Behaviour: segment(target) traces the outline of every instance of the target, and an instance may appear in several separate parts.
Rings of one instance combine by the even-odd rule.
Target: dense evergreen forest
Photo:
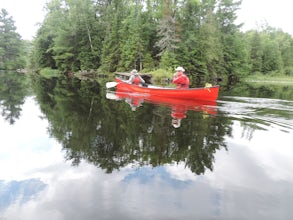
[[[265,24],[257,30],[251,30],[244,33],[241,30],[241,24],[236,24],[237,12],[241,6],[241,1],[224,0],[71,0],[49,0],[46,6],[47,13],[32,43],[32,48],[28,50],[27,43],[22,41],[16,30],[13,20],[3,8],[0,14],[0,69],[15,68],[22,68],[24,64],[23,53],[30,51],[29,67],[37,70],[44,69],[55,69],[63,73],[92,70],[104,73],[109,73],[117,71],[128,71],[135,68],[143,72],[153,72],[157,70],[173,71],[174,67],[178,65],[183,66],[191,77],[196,76],[203,76],[209,78],[235,76],[239,77],[259,73],[273,75],[293,75],[293,38],[289,34]]]

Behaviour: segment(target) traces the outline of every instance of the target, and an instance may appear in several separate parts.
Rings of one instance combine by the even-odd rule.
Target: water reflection
[[[129,105],[124,102],[115,102],[105,99],[106,95],[97,82],[87,81],[79,81],[75,79],[56,79],[50,80],[36,77],[33,83],[38,100],[42,110],[49,122],[49,133],[59,141],[63,147],[66,159],[72,161],[74,165],[78,165],[84,159],[109,173],[127,166],[129,164],[136,164],[140,166],[150,165],[154,167],[166,164],[183,162],[196,174],[204,173],[206,169],[213,170],[214,154],[217,150],[226,147],[224,136],[229,130],[229,122],[225,124],[222,118],[206,116],[216,114],[215,103],[187,103],[183,102],[171,103],[175,100],[159,100],[164,102],[164,106],[151,104],[157,100],[148,100],[140,110],[134,112],[129,109]],[[175,131],[171,125],[170,114],[177,119],[179,114],[187,117],[188,121]],[[137,97],[134,101],[137,105],[141,104],[141,97]],[[185,112],[190,109],[195,110],[191,112]]]
[[[5,72],[1,71],[0,74],[0,106],[1,116],[10,124],[14,124],[16,120],[20,117],[21,111],[21,107],[24,103],[25,98],[28,93],[29,83],[28,78],[21,74],[14,72]]]
[[[51,170],[52,178],[45,179],[49,184],[48,188],[42,191],[42,194],[26,203],[10,206],[3,215],[4,219],[14,220],[20,217],[24,220],[44,219],[42,220],[57,219],[71,220],[86,219],[84,220],[99,219],[103,220],[110,219],[174,219],[191,219],[202,216],[216,217],[228,214],[221,212],[221,204],[224,198],[221,192],[214,186],[202,178],[196,178],[190,175],[190,178],[181,179],[175,175],[180,175],[180,171],[184,171],[184,166],[176,170],[176,166],[167,168],[163,167],[152,168],[148,167],[137,169],[126,167],[119,172],[115,172],[111,174],[106,174],[95,168],[85,163],[81,163],[79,167],[75,168],[64,166],[58,166],[56,170]]]
[[[25,179],[27,180],[15,181],[17,180],[10,181],[6,181],[0,180],[0,216],[3,211],[16,202],[20,205],[24,204],[30,200],[35,196],[45,189],[46,185],[41,181],[38,179]]]
[[[197,111],[202,112],[205,119],[210,116],[214,116],[217,114],[216,101],[196,100],[191,100],[177,99],[166,97],[151,96],[146,94],[130,93],[125,92],[117,90],[116,92],[107,91],[106,97],[109,99],[119,101],[123,100],[130,105],[133,112],[139,107],[141,107],[144,102],[153,104],[158,105],[168,106],[171,110],[172,124],[174,128],[179,128],[181,125],[181,120],[186,118],[186,114],[188,110]]]
[[[292,101],[273,98],[242,97],[234,93],[229,96],[221,96],[215,107],[216,115],[210,114],[206,118],[203,109],[187,110],[180,128],[174,129],[171,125],[171,104],[161,105],[145,101],[133,112],[127,103],[122,100],[117,102],[105,98],[106,94],[102,83],[63,78],[45,79],[37,76],[33,78],[34,96],[24,98],[20,116],[13,125],[8,124],[5,118],[0,118],[1,143],[0,148],[0,219],[16,220],[20,218],[24,220],[46,219],[82,219],[86,220],[97,219],[254,219],[292,219],[293,213],[290,207],[293,196],[292,130],[293,118]]]

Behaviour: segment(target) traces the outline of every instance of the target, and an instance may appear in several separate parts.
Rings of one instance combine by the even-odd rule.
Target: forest
[[[25,68],[36,71],[48,70],[57,71],[59,75],[93,70],[97,72],[107,74],[137,69],[141,72],[153,73],[157,71],[173,72],[174,68],[179,65],[184,67],[189,76],[202,76],[208,78],[237,76],[241,77],[256,74],[261,74],[277,76],[293,76],[293,39],[291,35],[266,23],[262,25],[257,30],[241,31],[242,24],[236,24],[237,12],[241,6],[241,1],[225,0],[49,0],[46,6],[46,15],[34,39],[30,42],[22,40],[16,29],[13,19],[5,9],[0,10],[0,69],[20,69]]]

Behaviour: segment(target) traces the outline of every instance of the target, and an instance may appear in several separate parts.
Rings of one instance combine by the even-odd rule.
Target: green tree
[[[284,72],[282,70],[283,65],[280,51],[279,50],[279,46],[277,42],[269,37],[270,36],[268,36],[263,39],[264,46],[263,55],[263,61],[262,72],[266,74],[275,71],[280,73]]]
[[[144,48],[142,34],[142,30],[143,25],[142,20],[142,6],[138,4],[134,4],[129,6],[128,12],[126,17],[123,22],[120,32],[121,39],[120,44],[121,42],[121,58],[119,62],[119,67],[123,70],[127,70],[135,68],[141,70],[142,68],[142,61],[144,52]]]
[[[96,15],[96,10],[91,0],[68,0],[70,11],[69,16],[69,20],[72,21],[73,27],[73,33],[75,33],[75,41],[77,48],[76,54],[78,61],[78,69],[96,69],[100,64],[100,57],[102,48],[102,44],[103,28],[98,25]]]
[[[200,24],[201,26],[199,10],[200,12],[200,2],[197,0],[189,0],[184,2],[182,8],[178,14],[178,18],[181,24],[182,30],[180,46],[178,50],[178,54],[177,58],[179,63],[191,74],[200,74],[202,69],[203,69],[199,60],[200,44],[199,38]]]
[[[284,74],[293,74],[292,59],[292,37],[265,25],[261,31],[251,31],[244,33],[240,32],[241,25],[236,25],[237,13],[242,1],[224,0],[166,0],[84,0],[52,0],[47,3],[48,12],[34,42],[34,49],[32,55],[32,65],[41,68],[57,68],[65,72],[92,69],[98,69],[105,72],[126,71],[135,68],[148,71],[158,68],[171,69],[178,64],[184,66],[190,76],[204,76],[209,79],[225,76],[240,76],[257,72]],[[5,50],[0,47],[0,54],[3,55]]]
[[[202,67],[199,71],[211,79],[218,75],[218,71],[219,63],[221,63],[222,53],[222,48],[220,31],[218,25],[216,21],[216,15],[214,14],[215,6],[215,1],[204,1],[200,11],[201,17],[201,24],[199,32],[199,41],[198,60]]]
[[[82,69],[95,69],[100,63],[100,57],[102,46],[101,42],[103,34],[103,30],[96,21],[96,10],[91,0],[81,1],[83,0],[53,0],[47,4],[48,13],[41,28],[39,29],[35,43],[36,48],[33,55],[35,63],[39,63],[41,67],[45,67],[58,68],[64,72],[81,70]]]
[[[257,31],[250,31],[246,33],[245,37],[248,43],[249,57],[250,71],[251,73],[260,72],[262,71],[263,62],[262,61],[263,53],[263,49],[261,37],[259,32]]]
[[[284,31],[278,30],[277,33],[277,40],[279,44],[279,49],[281,53],[282,59],[284,65],[285,73],[287,68],[288,69],[292,68],[292,72],[293,70],[293,40],[292,36],[287,33],[282,32]],[[293,75],[293,72],[290,74]]]
[[[57,69],[56,62],[54,59],[53,48],[54,41],[53,41],[55,34],[52,29],[51,31],[46,24],[43,24],[38,30],[36,39],[34,40],[33,45],[33,49],[31,55],[30,63],[30,67],[33,69],[44,68],[48,67],[53,69]]]
[[[24,50],[24,44],[22,40],[21,41],[21,37],[16,31],[16,27],[15,27],[13,19],[8,13],[5,9],[1,9],[0,14],[0,69],[7,69],[5,70],[23,68],[25,67]]]
[[[247,70],[247,60],[248,56],[247,49],[243,36],[239,30],[242,24],[238,25],[234,24],[237,18],[237,11],[240,6],[242,1],[224,0],[220,0],[217,6],[217,12],[216,14],[219,25],[221,39],[222,49],[222,59],[220,63],[218,63],[222,66],[218,69],[219,72],[223,72],[229,76],[232,75],[243,75]]]
[[[178,45],[180,41],[179,31],[180,29],[179,24],[176,19],[175,12],[176,5],[176,1],[173,2],[172,0],[167,0],[162,2],[162,12],[160,20],[158,26],[158,39],[156,43],[156,45],[159,49],[159,54],[158,52],[157,56],[163,56],[168,58],[164,60],[167,61],[166,60],[170,61],[169,66],[171,67],[176,65],[176,63],[174,63],[174,59]]]
[[[117,70],[119,61],[121,57],[121,48],[120,41],[121,37],[120,30],[122,27],[122,22],[126,16],[125,11],[125,0],[112,0],[107,6],[106,11],[106,15],[104,16],[106,29],[105,34],[103,41],[103,45],[101,59],[101,69],[108,72],[113,72]]]
[[[284,33],[280,30],[271,27],[265,24],[260,31],[249,31],[244,35],[247,40],[250,57],[249,62],[251,66],[251,73],[258,72],[265,74],[276,74],[280,75],[285,73],[288,74],[292,69],[292,59],[291,54],[293,53],[292,46],[292,38],[289,34]]]

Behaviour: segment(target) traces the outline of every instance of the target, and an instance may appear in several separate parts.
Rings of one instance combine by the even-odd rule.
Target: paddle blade
[[[118,83],[116,82],[108,82],[107,81],[106,86],[107,89],[115,87]]]
[[[121,99],[114,93],[107,92],[106,94],[106,98],[112,100],[116,100],[117,101]]]

